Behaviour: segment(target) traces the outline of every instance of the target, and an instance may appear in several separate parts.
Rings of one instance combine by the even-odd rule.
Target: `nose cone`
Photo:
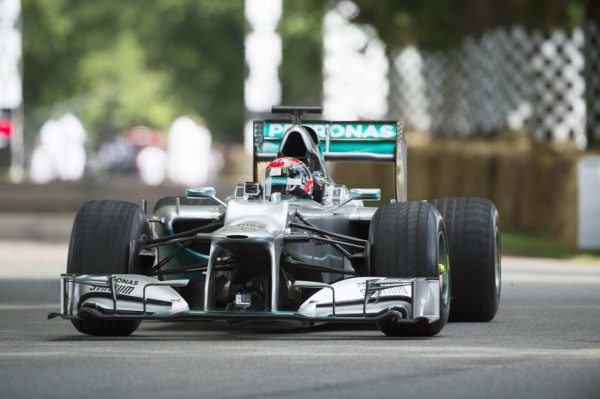
[[[268,241],[272,241],[276,235],[281,233],[283,231],[276,224],[263,221],[254,221],[250,220],[226,226],[212,233],[213,239],[220,241],[259,241],[263,242]]]
[[[286,229],[289,207],[287,201],[278,202],[278,203],[269,202],[230,200],[226,211],[225,226],[211,234],[214,241],[227,241],[231,242],[238,241],[251,241],[266,242],[273,241],[275,236],[282,234]]]

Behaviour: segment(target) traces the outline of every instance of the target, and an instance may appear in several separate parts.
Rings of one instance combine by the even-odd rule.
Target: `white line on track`
[[[400,353],[404,356],[414,355],[423,358],[522,358],[541,357],[564,358],[600,359],[600,348],[563,349],[487,347],[471,347],[467,348],[463,346],[431,347],[418,345],[411,347],[404,346],[396,347],[386,346],[385,351],[377,352],[370,350],[352,350],[341,353],[337,351],[331,351],[307,352],[303,349],[288,347],[284,350],[263,349],[257,353],[254,346],[250,347],[246,345],[241,348],[237,348],[235,353],[242,355],[246,352],[256,357],[287,357],[291,355],[295,358],[311,358],[358,357],[362,358],[371,356],[384,357],[395,357]],[[62,351],[45,351],[41,348],[37,350],[13,352],[9,350],[0,350],[0,358],[17,357],[50,357],[57,356],[80,357],[84,356],[103,357],[116,357],[121,358],[125,355],[129,358],[146,358],[148,354],[142,353],[138,350],[129,350],[121,347],[116,351],[81,346],[74,352]],[[176,350],[152,350],[152,356],[197,357],[198,353],[193,351],[185,353],[178,349]]]
[[[50,304],[49,302],[44,304],[0,304],[0,310],[17,310],[40,309],[56,309],[58,312],[59,305],[58,303]]]

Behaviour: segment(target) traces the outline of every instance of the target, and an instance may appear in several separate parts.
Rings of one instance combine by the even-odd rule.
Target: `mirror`
[[[364,189],[366,188],[359,188],[350,190],[350,195],[353,200],[377,201],[381,199],[381,190],[376,188]]]
[[[216,195],[216,189],[213,187],[202,187],[200,188],[186,188],[185,193],[187,197],[204,198],[214,198]]]

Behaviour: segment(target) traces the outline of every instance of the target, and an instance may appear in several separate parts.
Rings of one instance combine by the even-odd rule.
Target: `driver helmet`
[[[309,169],[303,162],[298,159],[289,157],[282,157],[274,160],[267,165],[265,173],[265,179],[264,184],[267,196],[271,196],[272,193],[280,193],[284,196],[295,196],[299,198],[312,198],[314,186],[314,179]]]

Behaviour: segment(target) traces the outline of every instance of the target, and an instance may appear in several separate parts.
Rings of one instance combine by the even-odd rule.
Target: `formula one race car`
[[[278,107],[272,112],[291,114],[293,120],[260,120],[254,122],[254,181],[236,185],[233,195],[221,201],[212,187],[186,189],[186,196],[163,198],[157,202],[153,216],[147,216],[145,200],[141,206],[120,201],[92,201],[85,204],[75,218],[69,248],[67,273],[61,276],[61,311],[48,316],[70,319],[79,332],[94,335],[129,335],[137,329],[142,320],[225,320],[232,324],[277,321],[306,326],[322,323],[376,323],[383,333],[393,336],[432,336],[440,332],[450,317],[457,320],[488,321],[496,315],[500,293],[500,237],[497,210],[491,201],[478,198],[452,198],[418,202],[406,201],[406,148],[401,124],[395,122],[301,121],[304,113],[321,113],[320,107]],[[378,208],[363,206],[363,201],[380,200],[380,189],[349,189],[333,182],[325,161],[362,161],[394,163],[396,174],[395,199]]]

